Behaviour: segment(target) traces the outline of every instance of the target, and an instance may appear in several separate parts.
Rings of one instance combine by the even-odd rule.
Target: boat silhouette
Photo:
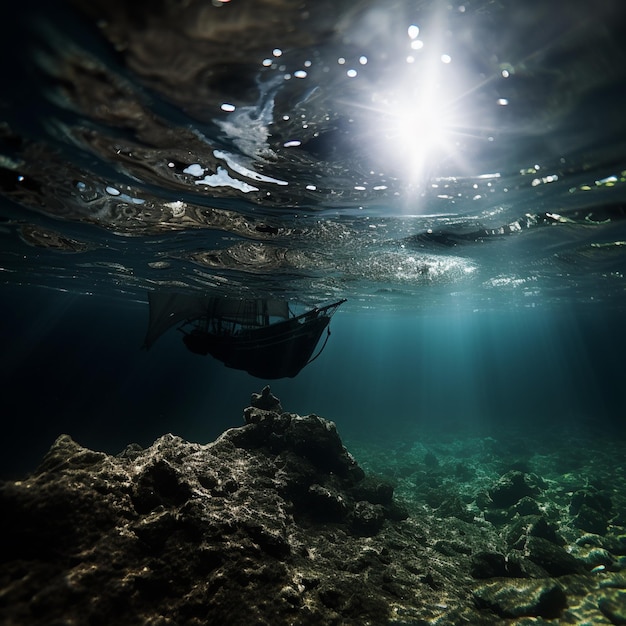
[[[286,301],[271,299],[243,299],[203,295],[192,295],[157,291],[149,293],[150,321],[144,345],[148,349],[163,333],[178,323],[178,330],[183,333],[183,342],[191,352],[201,355],[210,355],[224,363],[228,367],[245,371],[256,377],[267,379],[293,377],[321,354],[330,335],[329,323],[332,316],[345,299],[340,300],[296,314]],[[317,354],[312,355],[325,329],[327,333],[326,338]]]

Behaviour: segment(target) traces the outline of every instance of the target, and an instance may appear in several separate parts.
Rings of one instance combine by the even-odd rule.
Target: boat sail
[[[149,349],[158,338],[171,327],[178,324],[186,347],[193,353],[213,356],[229,367],[246,371],[253,376],[266,379],[272,379],[295,376],[323,350],[330,334],[329,323],[332,316],[345,299],[320,307],[316,307],[298,315],[291,310],[288,302],[274,299],[241,299],[202,295],[193,295],[158,291],[149,293],[150,321],[144,344]],[[324,330],[327,330],[327,337],[319,352],[312,356]]]

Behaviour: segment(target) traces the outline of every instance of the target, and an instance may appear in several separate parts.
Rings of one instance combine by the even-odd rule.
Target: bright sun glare
[[[410,53],[385,83],[384,96],[374,97],[371,108],[379,115],[381,122],[376,131],[374,148],[384,160],[391,161],[411,183],[419,184],[425,181],[443,159],[458,160],[458,148],[463,128],[468,126],[467,120],[461,119],[459,101],[463,96],[460,92],[462,85],[459,75],[463,68],[436,42],[437,34],[431,32],[431,38],[419,39],[421,32],[417,24],[408,26],[407,49]]]
[[[437,99],[425,92],[409,103],[401,103],[391,108],[391,123],[385,134],[389,142],[388,148],[397,152],[401,157],[405,170],[411,179],[420,179],[426,174],[432,162],[441,158],[451,147],[450,129],[445,118],[445,113]]]

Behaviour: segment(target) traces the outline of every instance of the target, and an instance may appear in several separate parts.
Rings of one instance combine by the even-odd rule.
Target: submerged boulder
[[[599,599],[598,606],[603,615],[609,620],[611,624],[620,625],[626,625],[626,591],[612,589],[612,590],[605,590],[603,597]]]
[[[501,476],[499,480],[495,483],[489,491],[489,495],[494,506],[500,508],[509,507],[519,502],[522,498],[534,496],[541,491],[532,476],[516,470],[512,470]]]
[[[266,385],[260,393],[253,393],[251,396],[251,406],[265,410],[274,411],[280,413],[284,412],[279,399],[271,393],[270,385]]]
[[[508,575],[507,568],[507,563],[505,555],[500,553],[494,552],[482,551],[472,555],[471,561],[471,568],[470,572],[473,577],[477,579],[484,579],[500,577],[505,577]]]
[[[527,515],[517,517],[511,521],[505,532],[505,537],[509,546],[516,549],[522,549],[530,537],[540,537],[558,545],[562,545],[563,541],[553,524],[548,521],[543,515]]]
[[[542,568],[551,576],[558,577],[570,574],[579,574],[587,572],[584,564],[569,553],[562,547],[546,539],[536,536],[529,536],[526,542],[525,549],[528,558],[534,563]]]
[[[607,529],[613,505],[611,498],[607,495],[592,488],[585,488],[577,491],[573,493],[569,509],[570,513],[573,517],[572,523],[576,528],[596,534],[604,534]]]
[[[477,587],[472,594],[477,605],[483,608],[488,608],[501,617],[509,619],[523,617],[543,617],[549,619],[558,618],[567,605],[567,600],[565,592],[559,583],[551,579],[540,580],[536,579],[519,579],[512,581],[502,581],[486,583]]]
[[[356,575],[345,570],[345,563],[370,546],[367,542],[398,514],[391,484],[368,478],[343,445],[334,424],[315,415],[303,416],[280,412],[280,402],[266,388],[255,406],[246,409],[246,425],[225,432],[214,442],[203,446],[166,434],[145,450],[133,444],[116,456],[87,450],[65,435],[58,438],[32,477],[0,485],[1,526],[0,541],[0,623],[33,625],[57,623],[124,624],[152,623],[173,624],[257,624],[385,623],[393,597],[373,580],[358,581],[366,602],[357,602],[351,592],[336,598],[332,594],[356,585]],[[371,559],[367,567],[386,568],[386,564]]]

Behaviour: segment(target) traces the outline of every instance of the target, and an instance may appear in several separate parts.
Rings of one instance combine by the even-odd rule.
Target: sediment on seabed
[[[367,473],[345,448],[333,423],[315,415],[301,416],[286,412],[267,387],[244,412],[245,425],[225,431],[215,442],[202,445],[166,434],[145,450],[133,444],[115,456],[83,448],[66,435],[59,437],[32,476],[1,484],[0,623],[9,625],[114,624],[188,625],[199,624],[459,624],[626,623],[625,474],[604,467],[613,477],[610,491],[584,481],[581,473],[543,476],[528,468],[501,466],[497,478],[478,477],[467,449],[462,460],[431,452],[421,456],[394,453],[362,449]],[[483,454],[490,441],[484,439],[476,452]]]

